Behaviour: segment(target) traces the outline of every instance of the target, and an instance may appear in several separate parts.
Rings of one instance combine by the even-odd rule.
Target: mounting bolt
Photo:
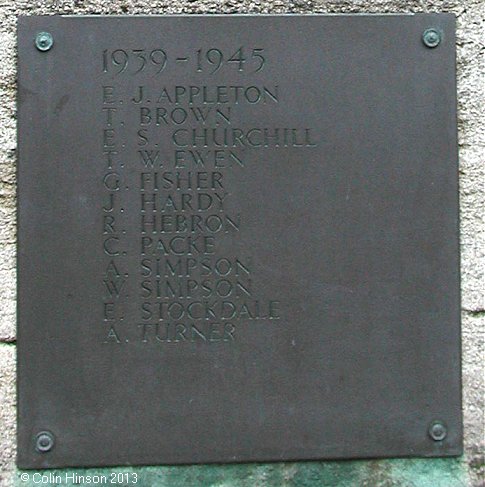
[[[48,32],[38,32],[35,38],[35,44],[36,48],[40,51],[47,51],[51,49],[53,45],[54,41],[52,35]]]
[[[439,30],[432,28],[425,30],[422,36],[423,43],[428,47],[431,48],[437,47],[440,44],[441,40],[441,34]]]
[[[430,437],[435,441],[441,441],[445,439],[447,435],[447,429],[445,425],[440,421],[436,421],[432,423],[431,424],[428,431]]]
[[[36,439],[35,446],[37,451],[41,453],[45,453],[51,451],[54,446],[54,438],[53,434],[47,431],[42,431],[37,434]]]

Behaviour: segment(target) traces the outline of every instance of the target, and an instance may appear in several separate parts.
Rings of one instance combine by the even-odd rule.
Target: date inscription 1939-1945
[[[260,48],[245,49],[244,47],[240,47],[232,53],[218,48],[198,49],[187,56],[169,57],[165,49],[153,49],[149,50],[143,49],[107,49],[103,51],[103,72],[107,73],[113,71],[117,74],[127,73],[136,74],[146,71],[152,74],[159,74],[166,68],[170,68],[170,63],[184,63],[195,66],[195,72],[208,72],[212,74],[224,68],[233,66],[237,71],[249,73],[257,73],[264,68],[266,61],[264,49]]]

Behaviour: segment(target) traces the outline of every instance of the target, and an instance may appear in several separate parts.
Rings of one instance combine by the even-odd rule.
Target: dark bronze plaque
[[[39,17],[19,19],[19,387],[18,464],[27,468],[104,465],[257,461],[404,456],[447,456],[461,453],[459,277],[454,22],[452,15],[313,16]]]

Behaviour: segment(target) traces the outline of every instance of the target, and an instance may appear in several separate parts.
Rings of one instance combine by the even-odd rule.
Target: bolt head
[[[51,34],[47,32],[38,32],[35,38],[35,45],[37,49],[43,52],[50,50],[52,47],[54,42],[53,38]]]
[[[436,47],[440,44],[441,40],[441,33],[437,29],[431,28],[426,30],[425,30],[422,37],[423,42],[427,47],[432,48]]]
[[[51,432],[45,431],[37,433],[35,445],[38,452],[43,453],[49,452],[54,446],[54,437]]]
[[[445,425],[441,422],[440,421],[436,421],[432,423],[431,424],[429,428],[429,436],[435,441],[441,441],[445,439],[447,435],[447,429]]]

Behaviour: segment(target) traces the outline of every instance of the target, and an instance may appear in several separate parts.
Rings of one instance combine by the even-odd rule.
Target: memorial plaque
[[[458,213],[454,16],[422,13],[418,15],[79,17],[31,17],[19,19],[19,129],[18,366],[19,382],[18,465],[25,468],[417,456],[449,456],[461,453],[460,332]]]

